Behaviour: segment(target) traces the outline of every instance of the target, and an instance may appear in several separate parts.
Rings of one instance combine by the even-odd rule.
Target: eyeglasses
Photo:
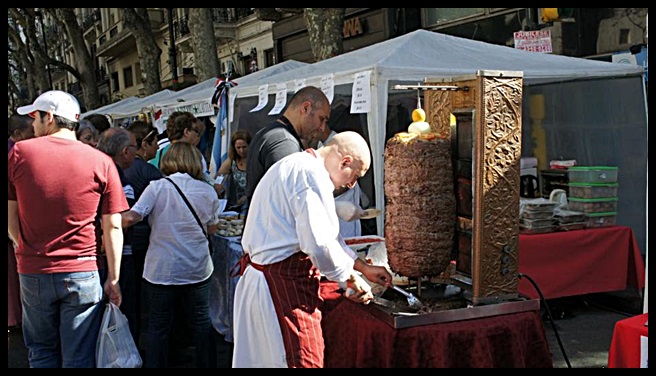
[[[130,148],[135,148],[133,149],[138,150],[139,147],[136,145],[128,145],[125,147]]]
[[[195,128],[189,128],[190,131],[193,131],[196,132],[199,136],[200,134],[201,133],[199,129]]]

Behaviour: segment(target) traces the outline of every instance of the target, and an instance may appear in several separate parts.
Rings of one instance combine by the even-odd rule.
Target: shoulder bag
[[[208,246],[210,255],[214,254],[210,238],[204,227],[197,214],[184,194],[177,184],[170,178],[166,177],[165,179],[169,181],[176,189],[186,204],[196,220],[208,242]]]

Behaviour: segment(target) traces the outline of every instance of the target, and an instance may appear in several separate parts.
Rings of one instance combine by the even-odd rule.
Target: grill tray
[[[540,310],[540,302],[536,299],[527,299],[521,298],[490,304],[472,306],[470,302],[460,294],[452,296],[444,296],[445,289],[443,285],[422,287],[421,295],[409,289],[425,305],[425,309],[417,311],[408,306],[406,298],[400,294],[392,291],[385,291],[382,297],[395,303],[393,308],[375,304],[370,304],[365,307],[371,314],[396,329],[456,321],[536,310]]]

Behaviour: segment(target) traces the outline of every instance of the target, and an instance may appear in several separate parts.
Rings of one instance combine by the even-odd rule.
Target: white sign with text
[[[514,40],[515,48],[520,50],[543,53],[552,53],[552,46],[551,33],[549,29],[544,29],[542,30],[520,31],[514,33]]]
[[[334,96],[334,76],[333,74],[329,74],[322,77],[321,78],[321,89],[329,100],[329,103],[332,103]]]
[[[287,85],[284,83],[278,83],[276,87],[276,97],[274,106],[268,114],[269,115],[275,115],[279,114],[286,105],[287,97]]]
[[[352,89],[351,108],[350,113],[366,113],[370,112],[371,104],[371,88],[370,84],[371,78],[371,71],[366,71],[364,72],[360,72],[356,74]]]
[[[258,88],[258,105],[254,108],[249,111],[251,112],[256,112],[264,108],[268,103],[268,86],[269,85],[265,84],[264,85],[260,85]]]

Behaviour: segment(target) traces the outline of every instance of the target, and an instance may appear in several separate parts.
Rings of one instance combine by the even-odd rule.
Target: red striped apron
[[[242,275],[248,264],[264,273],[268,284],[282,334],[286,353],[287,364],[291,368],[324,368],[324,344],[321,323],[322,316],[320,308],[323,303],[319,293],[320,283],[320,273],[313,265],[308,255],[299,252],[284,260],[270,265],[260,265],[251,262],[249,255],[245,254],[233,270],[232,274]],[[239,266],[239,271],[235,270]]]

